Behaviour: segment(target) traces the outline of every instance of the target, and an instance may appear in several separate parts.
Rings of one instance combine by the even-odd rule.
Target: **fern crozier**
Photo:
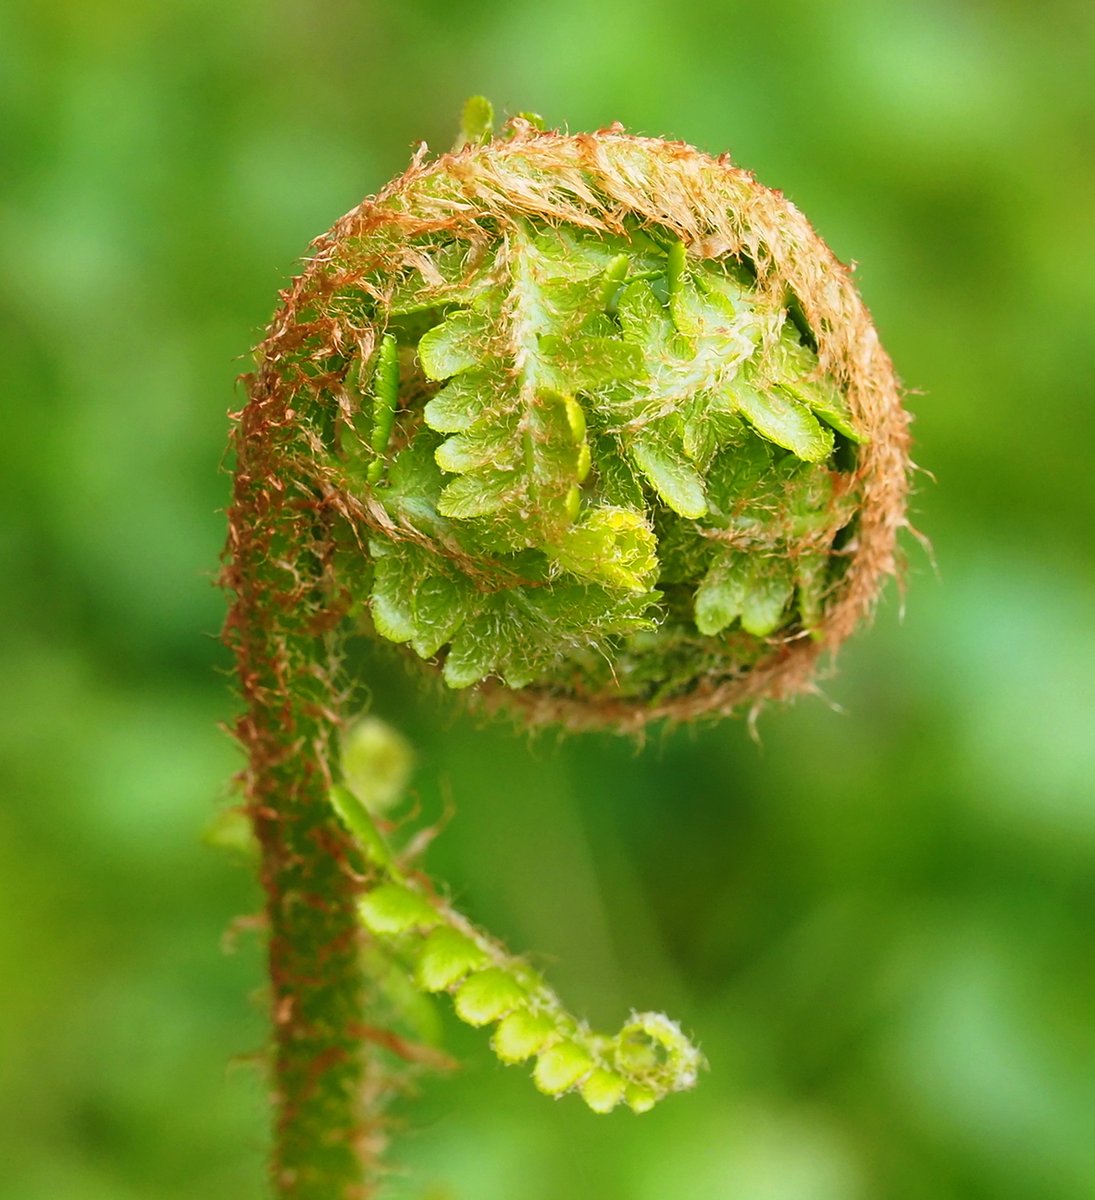
[[[652,720],[679,721],[749,709],[810,687],[820,664],[869,612],[885,577],[894,573],[909,472],[907,421],[894,373],[850,277],[794,206],[722,157],[612,128],[569,136],[519,116],[493,136],[489,104],[472,102],[456,150],[429,160],[423,148],[405,173],[315,241],[303,273],[287,288],[261,347],[233,439],[236,463],[224,581],[233,598],[226,628],[245,706],[235,730],[249,757],[242,781],[260,851],[269,929],[276,1134],[271,1176],[276,1195],[300,1200],[359,1200],[376,1194],[387,1098],[400,1086],[377,1047],[407,1047],[372,1022],[397,971],[406,994],[448,995],[460,1020],[486,1028],[502,1062],[530,1062],[534,1085],[552,1097],[575,1092],[597,1113],[625,1105],[638,1113],[695,1082],[702,1057],[676,1024],[660,1014],[633,1013],[615,1035],[597,1034],[567,1011],[539,974],[462,916],[386,842],[377,815],[401,793],[410,762],[405,744],[338,758],[351,689],[342,671],[344,640],[361,633],[404,647],[448,686],[513,709],[529,721],[636,731]]]

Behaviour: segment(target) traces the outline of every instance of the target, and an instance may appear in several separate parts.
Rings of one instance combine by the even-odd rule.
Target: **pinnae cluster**
[[[357,906],[361,923],[374,940],[388,949],[422,994],[450,994],[455,1014],[467,1025],[493,1028],[489,1044],[500,1061],[508,1065],[534,1061],[532,1080],[540,1091],[555,1098],[574,1091],[594,1113],[608,1113],[621,1104],[640,1114],[649,1111],[662,1097],[694,1087],[704,1058],[675,1022],[660,1013],[633,1013],[615,1035],[600,1034],[570,1013],[539,972],[453,908],[422,875],[403,870],[359,795],[339,783],[331,789],[332,806],[379,878],[361,895]]]
[[[677,145],[628,137],[614,130],[573,137],[541,132],[517,121],[505,137],[421,164],[345,218],[327,236],[284,308],[266,359],[306,431],[311,470],[349,518],[343,543],[361,626],[435,666],[448,686],[510,695],[535,718],[629,727],[656,716],[688,717],[794,691],[809,682],[821,650],[834,648],[869,607],[881,576],[893,569],[893,539],[902,520],[907,465],[905,425],[892,372],[846,274],[794,208],[729,164]]]

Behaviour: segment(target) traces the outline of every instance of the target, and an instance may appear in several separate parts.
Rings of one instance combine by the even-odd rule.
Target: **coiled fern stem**
[[[377,1059],[378,982],[365,947],[384,947],[424,992],[450,992],[462,1020],[493,1027],[492,1046],[504,1061],[534,1060],[535,1084],[554,1096],[573,1089],[597,1112],[625,1103],[638,1112],[694,1081],[701,1058],[674,1023],[657,1014],[633,1014],[615,1036],[595,1034],[568,1013],[537,973],[452,909],[429,882],[401,865],[339,763],[352,687],[340,668],[346,638],[361,633],[402,645],[446,683],[535,722],[636,731],[649,721],[715,717],[809,688],[819,665],[869,612],[882,579],[893,572],[909,472],[907,426],[892,368],[848,275],[793,205],[730,163],[680,144],[630,136],[619,127],[567,136],[519,116],[493,136],[489,106],[474,100],[456,151],[428,160],[423,148],[403,175],[315,241],[303,272],[281,296],[234,430],[235,480],[223,581],[233,597],[226,630],[245,706],[235,730],[249,757],[242,783],[259,844],[267,902],[277,1124],[273,1177],[278,1196],[330,1200],[375,1195],[391,1074]]]

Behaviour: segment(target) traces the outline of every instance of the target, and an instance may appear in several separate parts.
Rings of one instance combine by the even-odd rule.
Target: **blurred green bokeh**
[[[264,1040],[261,944],[230,922],[260,906],[248,873],[199,842],[239,762],[217,723],[232,713],[214,575],[223,532],[225,410],[242,402],[235,380],[307,241],[405,165],[412,142],[448,145],[464,95],[478,91],[577,130],[612,122],[730,152],[804,209],[842,257],[859,261],[859,282],[913,397],[920,464],[914,521],[932,540],[939,570],[910,538],[907,582],[847,651],[826,695],[762,717],[758,746],[741,723],[653,739],[643,752],[608,739],[525,741],[461,716],[382,656],[373,666],[375,711],[405,729],[419,750],[416,790],[427,818],[456,809],[428,859],[472,914],[541,958],[572,1004],[614,1027],[628,1006],[667,1008],[699,1035],[712,1066],[696,1092],[643,1117],[595,1118],[573,1099],[553,1104],[489,1056],[481,1037],[445,1024],[461,1072],[423,1080],[398,1151],[393,1197],[483,1200],[1085,1200],[1095,1194],[1095,655],[1092,452],[1095,441],[1095,8],[1086,0],[721,4],[711,0],[557,0],[555,5],[177,0],[20,0],[0,7],[0,353],[3,375],[0,703],[0,1196],[5,1200],[248,1200],[264,1195],[265,1084],[252,1058]]]

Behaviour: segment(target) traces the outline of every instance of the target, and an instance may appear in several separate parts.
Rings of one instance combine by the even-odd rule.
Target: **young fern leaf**
[[[414,875],[404,871],[364,805],[345,786],[333,785],[330,803],[366,860],[377,870],[378,878],[358,900],[358,914],[364,928],[407,967],[417,987],[424,993],[450,994],[457,1017],[472,1027],[494,1026],[489,1044],[500,1061],[509,1065],[535,1060],[532,1077],[537,1089],[554,1097],[575,1091],[595,1113],[607,1113],[622,1103],[637,1113],[646,1112],[667,1095],[693,1087],[704,1058],[675,1022],[659,1013],[633,1013],[614,1036],[595,1032],[569,1012],[537,971],[467,919]]]
[[[528,721],[623,731],[741,711],[809,689],[819,666],[870,611],[884,577],[895,573],[909,469],[907,423],[897,382],[851,279],[795,207],[723,158],[613,128],[565,136],[525,113],[494,134],[491,106],[478,97],[467,105],[456,151],[413,165],[318,239],[270,326],[234,437],[236,467],[224,580],[233,600],[226,627],[246,708],[236,727],[250,761],[243,777],[267,890],[277,1118],[272,1183],[277,1196],[301,1200],[358,1200],[376,1176],[377,1126],[389,1087],[361,1027],[385,1042],[377,997],[449,993],[460,1020],[492,1028],[491,1045],[504,1062],[534,1061],[533,1082],[551,1096],[576,1091],[598,1113],[622,1104],[639,1112],[694,1081],[701,1057],[675,1024],[659,1014],[634,1014],[615,1035],[597,1034],[569,1013],[537,972],[459,914],[398,860],[355,795],[361,773],[332,761],[348,695],[346,640],[359,632],[406,646],[447,684],[523,712]]]

